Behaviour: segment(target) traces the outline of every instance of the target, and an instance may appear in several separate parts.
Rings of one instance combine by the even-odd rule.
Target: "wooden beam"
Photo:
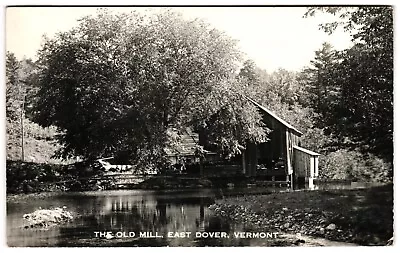
[[[288,175],[291,175],[293,173],[292,164],[291,154],[290,149],[291,145],[290,140],[290,134],[288,130],[286,129],[285,133],[286,137],[285,144],[286,153],[287,165],[287,171]]]
[[[242,155],[242,171],[245,176],[246,174],[246,163],[245,154],[245,150],[243,150]]]

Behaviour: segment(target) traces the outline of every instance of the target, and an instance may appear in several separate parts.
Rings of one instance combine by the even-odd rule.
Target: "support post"
[[[200,173],[200,177],[203,178],[204,176],[203,160],[203,159],[201,156],[199,165]]]
[[[243,150],[242,155],[242,171],[245,176],[246,174],[246,163],[245,154],[245,150]]]
[[[288,188],[289,186],[292,191],[294,188],[294,183],[293,178],[294,180],[293,174],[294,173],[290,174],[290,177],[288,174],[287,179],[287,180],[289,183]]]
[[[310,177],[309,177],[307,181],[308,181],[308,188],[310,189],[314,189],[314,181],[313,183],[314,178]]]

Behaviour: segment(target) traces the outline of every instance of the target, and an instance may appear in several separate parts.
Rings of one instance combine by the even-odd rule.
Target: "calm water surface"
[[[199,190],[171,191],[126,190],[73,193],[51,193],[28,197],[24,196],[11,199],[7,201],[7,242],[10,247],[30,247],[53,246],[61,247],[70,246],[219,246],[266,246],[274,239],[242,239],[234,238],[234,232],[247,232],[246,227],[242,224],[231,224],[216,217],[208,208],[217,198],[221,197],[221,190],[201,189]],[[39,208],[43,209],[66,206],[68,210],[73,212],[75,218],[71,222],[46,229],[33,228],[25,229],[24,214],[33,212]],[[231,238],[195,238],[195,232],[226,232]],[[95,232],[106,232],[123,233],[128,236],[130,231],[135,233],[134,237],[124,237],[108,239],[95,236]],[[318,189],[340,189],[357,188],[369,185],[349,184],[330,184],[320,185]],[[184,238],[171,238],[167,236],[168,232],[191,232],[191,236]],[[161,238],[139,238],[139,232],[151,232],[153,236],[157,233]],[[245,194],[249,189],[235,189],[235,191]]]
[[[207,207],[213,203],[219,194],[219,190],[210,190],[179,191],[170,191],[166,192],[142,190],[127,190],[73,193],[43,194],[29,198],[14,199],[7,202],[7,241],[9,246],[27,246],[31,247],[42,246],[172,246],[233,246],[262,245],[266,239],[200,238],[195,237],[195,232],[210,232],[214,231],[232,233],[236,231],[243,232],[245,228],[239,224],[234,225],[223,222],[212,213]],[[23,214],[30,213],[40,208],[46,208],[65,206],[75,214],[75,219],[71,222],[47,229],[24,229]],[[126,237],[108,239],[96,237],[95,232],[106,231],[123,233],[127,236],[130,231],[136,233],[135,237]],[[189,238],[168,238],[168,232],[193,232]],[[160,238],[139,238],[139,232],[151,232],[153,236],[157,232]]]

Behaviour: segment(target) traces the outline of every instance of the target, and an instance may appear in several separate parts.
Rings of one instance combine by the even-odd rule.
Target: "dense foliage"
[[[55,164],[50,164],[16,161],[12,161],[8,160],[6,164],[6,170],[7,178],[6,183],[7,193],[24,193],[48,191],[71,191],[98,190],[104,188],[109,188],[112,184],[112,180],[95,180],[93,176],[97,176],[102,173],[99,167],[94,164],[90,164],[82,162],[69,165]]]
[[[354,46],[346,50],[336,53],[336,60],[331,49],[326,44],[318,53],[316,58],[318,65],[314,63],[314,68],[309,70],[314,73],[314,79],[311,83],[319,87],[327,87],[327,94],[321,97],[325,101],[326,107],[316,107],[322,115],[323,124],[327,131],[333,133],[340,138],[343,143],[348,139],[344,146],[361,146],[362,151],[371,152],[383,158],[389,162],[393,161],[393,7],[371,7],[354,8],[310,8],[307,14],[310,15],[319,10],[341,16],[341,21],[321,25],[326,31],[332,32],[340,25],[344,25],[344,29],[351,31]]]
[[[323,168],[323,172],[321,176],[322,179],[340,179],[356,181],[375,182],[386,181],[392,177],[389,164],[382,159],[377,157],[370,153],[365,153],[355,150],[340,149],[336,151],[328,153],[326,156],[322,157],[322,162],[321,167]]]
[[[239,112],[231,109],[229,114],[219,112],[229,107],[224,101],[236,101],[223,91],[228,89],[227,84],[234,73],[240,54],[234,41],[221,32],[198,20],[186,20],[179,14],[168,10],[149,15],[133,12],[129,14],[114,15],[105,11],[99,11],[98,15],[83,18],[78,26],[68,32],[58,34],[54,39],[46,41],[39,53],[39,89],[34,120],[44,127],[54,125],[64,130],[59,140],[64,147],[59,155],[63,157],[78,156],[88,159],[113,155],[134,163],[152,165],[156,161],[162,162],[165,148],[168,144],[167,129],[203,125],[217,114],[216,122],[222,122],[216,143],[228,152],[236,152],[236,148],[229,150],[231,143],[240,142],[236,145],[244,145],[242,139],[254,133],[262,135],[261,124],[256,117],[238,116]],[[233,136],[224,130],[226,120],[220,118],[235,116],[238,121],[230,123],[246,130]]]
[[[36,89],[34,80],[36,77],[36,65],[29,59],[17,60],[13,53],[7,52],[6,59],[6,129],[7,159],[12,160],[21,160],[42,163],[58,163],[61,161],[51,157],[54,153],[61,146],[54,140],[58,130],[53,126],[47,128],[43,128],[30,120],[32,102],[35,98],[34,94]]]
[[[18,61],[13,53],[7,52],[6,57],[6,116],[9,121],[14,120],[14,121],[18,118],[19,114],[18,115],[18,110],[20,106],[21,99],[20,92],[20,85],[19,74],[18,70],[20,69],[20,62]]]
[[[337,51],[329,43],[324,43],[321,48],[315,52],[315,58],[310,62],[310,66],[299,73],[280,70],[271,73],[261,70],[250,60],[246,62],[238,75],[246,84],[246,91],[248,95],[263,104],[303,132],[301,142],[302,146],[323,154],[320,158],[320,170],[323,178],[350,179],[354,180],[377,181],[388,180],[392,177],[393,143],[392,126],[393,122],[393,51],[392,12],[391,8],[366,7],[345,9],[339,8],[310,8],[307,15],[314,15],[316,11],[326,11],[332,13],[342,12],[341,19],[347,30],[351,30],[355,44],[352,48],[342,51]],[[329,32],[338,26],[341,22],[336,22],[321,26]]]
[[[362,7],[352,8],[312,7],[305,16],[314,16],[321,10],[338,16],[338,21],[320,25],[326,32],[333,32],[341,25],[352,34],[354,45],[346,50],[338,51],[325,42],[309,66],[299,73],[280,69],[270,73],[261,69],[251,60],[243,62],[235,40],[200,20],[186,20],[178,13],[168,10],[150,14],[133,13],[116,15],[100,9],[97,15],[83,18],[77,27],[46,40],[38,55],[38,62],[25,59],[19,62],[11,52],[6,54],[6,71],[7,159],[21,160],[22,136],[25,136],[25,160],[29,160],[33,152],[36,162],[55,162],[49,158],[58,148],[57,157],[94,159],[100,157],[115,156],[118,161],[146,166],[157,166],[164,163],[166,150],[180,144],[178,138],[171,137],[171,132],[183,133],[187,127],[206,135],[211,146],[225,157],[231,157],[245,150],[247,141],[258,142],[268,141],[269,130],[263,125],[259,112],[245,99],[245,95],[264,105],[304,133],[301,142],[302,146],[322,154],[320,158],[320,170],[323,178],[354,179],[373,181],[389,180],[392,176],[393,140],[393,13],[392,7]]]

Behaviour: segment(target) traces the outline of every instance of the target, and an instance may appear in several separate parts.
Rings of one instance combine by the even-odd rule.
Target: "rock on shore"
[[[251,208],[240,205],[224,203],[218,203],[208,207],[220,217],[236,223],[242,223],[246,227],[254,230],[267,229],[275,232],[295,234],[300,234],[306,236],[325,238],[330,240],[353,243],[358,241],[351,228],[343,228],[331,222],[330,221],[336,218],[334,213],[324,211],[307,209],[305,210],[282,208],[279,210],[273,210],[262,213],[258,212],[254,212]],[[372,235],[364,240],[369,240],[369,243],[377,245],[385,245],[382,241]]]

